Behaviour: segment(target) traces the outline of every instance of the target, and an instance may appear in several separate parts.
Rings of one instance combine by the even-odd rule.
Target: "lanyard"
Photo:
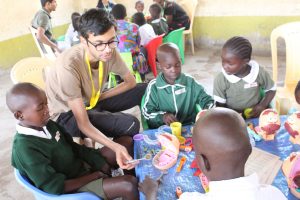
[[[92,95],[90,101],[89,107],[86,107],[86,110],[89,110],[93,108],[97,103],[99,99],[100,95],[101,88],[102,84],[103,76],[103,65],[102,61],[99,61],[98,72],[99,70],[99,76],[98,74],[99,80],[99,89],[96,94],[94,83],[92,76],[91,68],[87,53],[85,53],[85,60],[88,67],[90,79],[92,84]]]

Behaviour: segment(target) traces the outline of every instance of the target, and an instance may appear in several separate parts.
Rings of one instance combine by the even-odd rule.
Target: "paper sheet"
[[[246,163],[245,170],[245,176],[252,175],[250,174],[256,173],[259,177],[261,185],[262,184],[272,184],[272,183],[278,172],[282,164],[282,162],[278,156],[272,154],[254,147],[251,154],[248,159]]]

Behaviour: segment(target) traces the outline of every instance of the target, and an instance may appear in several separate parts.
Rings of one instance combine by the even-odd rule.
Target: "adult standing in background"
[[[37,29],[37,34],[36,36],[39,41],[51,47],[54,51],[61,52],[61,51],[58,46],[56,41],[52,36],[52,29],[51,18],[50,13],[56,10],[57,4],[56,0],[41,0],[42,9],[37,12],[34,17],[31,23],[32,27]]]
[[[103,9],[107,12],[110,13],[115,4],[110,2],[108,1],[110,0],[99,0],[97,6],[95,7]]]
[[[153,0],[154,2],[159,4],[163,9],[163,16],[166,18],[169,30],[170,31],[172,31],[180,28],[185,27],[186,30],[189,29],[190,25],[190,20],[187,14],[181,6],[180,6],[176,3],[172,1],[160,0]]]

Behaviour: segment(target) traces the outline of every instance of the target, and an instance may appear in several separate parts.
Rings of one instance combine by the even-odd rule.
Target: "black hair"
[[[45,6],[47,2],[52,3],[53,0],[40,0],[42,7],[46,7]]]
[[[228,50],[233,54],[240,58],[241,59],[251,59],[252,50],[252,46],[248,39],[239,36],[235,36],[226,41],[226,42],[223,47],[223,49],[227,49]]]
[[[122,4],[115,4],[117,5],[113,5],[115,6],[113,7],[111,12],[115,19],[117,20],[124,19],[127,15],[125,6]]]
[[[156,57],[159,63],[162,59],[164,59],[166,54],[170,54],[174,57],[179,56],[180,59],[180,55],[178,46],[174,43],[166,42],[168,43],[164,43],[159,46],[156,53]]]
[[[10,111],[14,113],[23,107],[28,105],[28,101],[25,101],[19,98],[22,96],[27,97],[32,97],[30,96],[36,95],[40,92],[42,92],[42,90],[37,86],[31,83],[27,82],[22,82],[14,85],[13,86],[6,94],[6,103]]]
[[[78,28],[79,24],[79,20],[81,15],[77,12],[73,12],[71,16],[72,25],[74,29],[74,31],[78,31],[79,27]]]
[[[139,4],[143,4],[144,6],[144,2],[142,0],[138,0],[137,2],[136,0],[135,7]]]
[[[138,25],[138,26],[142,26],[142,25],[146,24],[146,21],[143,13],[138,12],[136,13],[132,16],[132,22]]]
[[[156,3],[155,3],[151,5],[149,9],[150,10],[151,8],[154,13],[152,14],[156,14],[150,17],[155,17],[155,19],[159,18],[160,15],[162,11],[162,9],[160,5]]]
[[[295,88],[294,94],[295,94],[296,97],[296,93],[299,92],[300,92],[300,80],[299,80]]]
[[[80,17],[78,27],[78,32],[82,37],[86,39],[88,38],[88,34],[93,33],[95,36],[104,34],[105,33],[112,27],[116,27],[115,22],[115,21],[111,15],[107,13],[104,9],[100,9],[94,8],[87,11]]]

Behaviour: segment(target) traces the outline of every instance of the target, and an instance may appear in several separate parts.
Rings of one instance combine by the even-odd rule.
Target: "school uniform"
[[[205,109],[209,108],[213,106],[213,100],[211,96],[207,94],[202,86],[192,77],[188,75],[183,73],[176,79],[175,84],[171,85],[167,83],[162,73],[160,73],[157,78],[152,80],[149,84],[146,90],[145,95],[145,102],[142,108],[142,113],[146,120],[150,128],[156,128],[164,124],[163,119],[163,115],[168,112],[174,114],[177,119],[184,124],[194,122],[197,113],[195,109],[196,104],[200,104],[201,108]]]
[[[205,194],[200,193],[196,192],[185,192],[180,196],[179,200],[238,200],[242,200],[240,199],[247,200],[285,200],[287,199],[279,189],[271,185],[260,184],[257,174],[251,174],[253,175],[238,178],[234,179],[219,181],[213,181],[209,182],[209,192]]]
[[[50,120],[45,127],[40,131],[18,125],[16,127],[17,132],[14,138],[12,152],[12,165],[19,170],[21,174],[27,176],[33,183],[36,187],[48,193],[55,194],[64,194],[64,182],[69,179],[73,179],[89,173],[91,172],[100,170],[106,162],[98,150],[85,147],[84,145],[80,145],[74,142],[69,134],[64,131],[58,124]],[[102,179],[96,180],[96,182],[100,183],[96,191],[91,191],[100,196],[105,197],[102,186]],[[80,188],[79,191],[83,191]]]
[[[247,64],[251,67],[250,73],[246,77],[240,78],[234,75],[228,75],[222,67],[222,72],[218,74],[214,80],[214,84],[213,95],[215,101],[224,104],[226,104],[229,108],[240,111],[245,109],[250,108],[256,105],[260,102],[262,98],[260,92],[261,88],[265,92],[272,91],[276,91],[276,86],[268,73],[264,68],[260,66],[256,61],[252,60]]]

